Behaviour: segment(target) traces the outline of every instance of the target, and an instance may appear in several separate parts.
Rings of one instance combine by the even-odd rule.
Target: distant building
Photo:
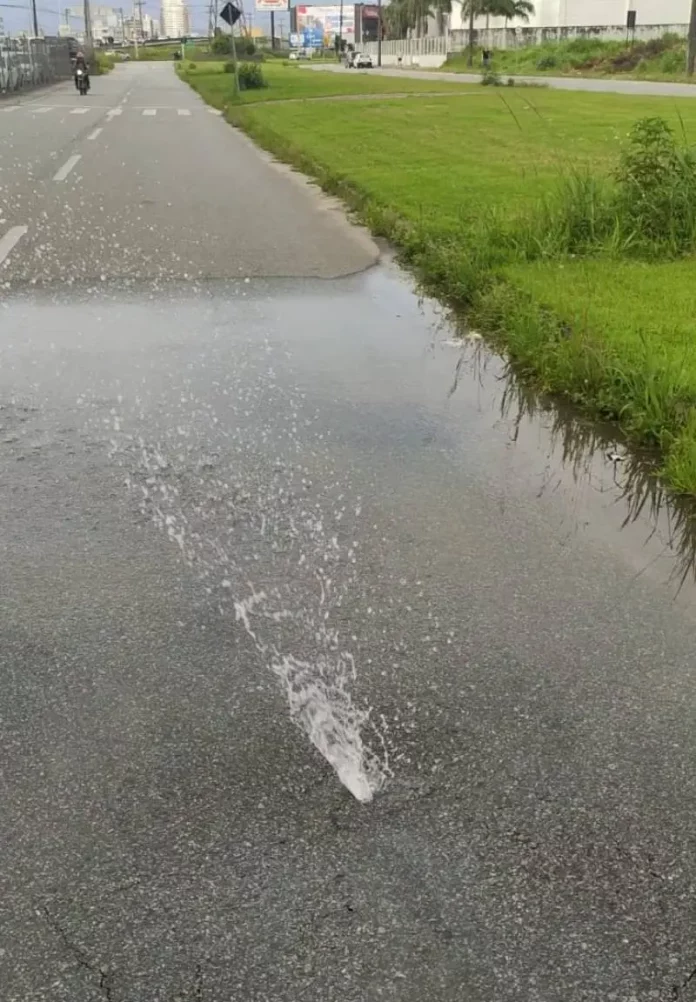
[[[115,43],[121,44],[124,40],[124,22],[122,10],[106,6],[91,5],[91,15],[92,35],[95,45],[106,46]],[[62,37],[76,36],[82,44],[84,40],[84,7],[80,5],[65,9],[65,21],[59,25],[58,34]],[[78,23],[71,26],[71,20]]]
[[[141,18],[133,16],[124,19],[124,38],[127,43],[132,43],[136,40],[141,41],[157,40],[160,36],[160,26],[158,21],[148,15],[143,13]]]
[[[609,0],[534,0],[535,12],[530,17],[527,27],[545,29],[597,29],[626,26],[627,10],[637,9],[637,23],[642,26],[655,25],[672,26],[689,24],[691,0]],[[462,12],[462,0],[453,0],[449,23],[450,30],[465,30],[468,25],[468,15]],[[475,23],[477,29],[486,28],[521,27],[527,24],[519,21],[507,22],[501,18],[477,17]],[[436,28],[428,34],[439,34]]]
[[[184,0],[162,0],[160,25],[161,29],[161,36],[165,38],[178,38],[190,36],[190,21],[188,9]]]

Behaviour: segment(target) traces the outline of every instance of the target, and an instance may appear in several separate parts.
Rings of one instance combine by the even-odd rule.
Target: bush
[[[238,64],[239,85],[241,91],[258,89],[262,89],[268,86],[263,74],[262,67],[258,62],[253,63],[245,62]],[[228,61],[223,68],[226,73],[234,73],[234,61]]]
[[[683,49],[680,51],[669,51],[664,53],[660,60],[660,71],[667,74],[675,74],[682,73],[685,68],[685,53]]]
[[[263,70],[259,63],[251,63],[243,62],[239,68],[239,72],[240,90],[247,90],[262,89],[268,86],[263,74]]]
[[[231,53],[232,44],[230,35],[225,35],[221,34],[216,34],[211,43],[211,52],[217,55],[226,55]]]
[[[102,75],[110,72],[114,68],[116,60],[115,56],[97,52],[91,61],[90,72],[94,75]]]
[[[252,56],[256,54],[256,46],[254,42],[250,39],[243,39],[239,47],[240,54],[247,56]]]
[[[536,70],[545,70],[557,68],[558,62],[556,56],[549,54],[543,56],[536,62]]]
[[[484,86],[502,86],[502,81],[500,76],[493,68],[488,67],[483,70],[481,77],[481,84]]]

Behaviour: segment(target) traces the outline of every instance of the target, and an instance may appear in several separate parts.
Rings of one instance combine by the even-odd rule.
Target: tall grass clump
[[[627,249],[648,257],[677,256],[692,252],[696,246],[696,157],[692,148],[685,144],[679,146],[668,123],[663,118],[643,118],[633,126],[628,147],[623,154],[615,174],[616,186],[615,211]]]
[[[599,176],[588,170],[574,170],[561,176],[553,192],[538,203],[530,213],[506,226],[498,220],[485,226],[487,241],[492,248],[510,253],[517,260],[531,261],[546,258],[593,256],[604,254],[647,259],[676,258],[696,251],[696,153],[685,143],[679,144],[666,121],[660,118],[644,118],[635,123],[631,131],[628,144],[616,168],[609,177]]]

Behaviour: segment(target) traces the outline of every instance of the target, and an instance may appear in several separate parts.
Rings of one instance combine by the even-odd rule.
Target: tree
[[[531,17],[535,12],[535,7],[533,3],[528,0],[496,0],[496,6],[500,8],[496,16],[504,16],[506,20],[519,20],[528,23]]]
[[[486,15],[497,17],[504,17],[506,21],[516,19],[528,22],[535,11],[534,4],[528,0],[462,0],[462,14],[468,14],[469,21],[468,26],[468,57],[467,62],[469,66],[473,66],[474,48],[474,23],[476,17]]]
[[[427,18],[433,14],[430,0],[394,0],[383,7],[384,19],[389,35],[396,38],[406,38],[410,32],[415,32],[417,37],[421,37]],[[449,8],[450,0],[434,0],[437,8]]]

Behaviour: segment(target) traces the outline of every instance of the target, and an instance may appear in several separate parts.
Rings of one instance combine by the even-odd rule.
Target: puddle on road
[[[450,550],[458,551],[468,512],[451,501],[470,484],[504,523],[513,509],[544,514],[551,537],[603,541],[633,569],[627,584],[648,575],[673,598],[690,602],[696,566],[696,525],[691,503],[668,497],[657,479],[655,462],[618,445],[614,433],[532,394],[479,338],[459,339],[438,303],[416,300],[406,282],[387,268],[336,283],[255,283],[232,288],[215,285],[166,303],[108,291],[83,303],[20,299],[5,305],[0,346],[0,461],[49,459],[58,428],[83,422],[83,441],[100,437],[113,462],[119,464],[144,516],[166,533],[218,612],[240,624],[283,689],[290,715],[358,801],[370,801],[399,767],[385,725],[353,692],[362,670],[363,633],[382,629],[384,649],[405,653],[402,624],[409,624],[432,659],[456,641],[456,631],[426,594],[419,564],[418,545],[436,549],[436,573]],[[378,554],[400,553],[409,576],[390,577],[375,568]],[[429,510],[439,500],[431,485],[442,484],[443,532],[427,541]],[[524,516],[514,515],[511,527],[525,526]]]
[[[629,446],[615,425],[591,420],[563,401],[537,392],[515,374],[514,368],[490,350],[479,337],[460,332],[456,338],[451,337],[448,321],[442,320],[447,337],[439,343],[457,354],[449,396],[462,392],[470,396],[472,384],[479,388],[481,408],[496,411],[508,430],[510,446],[535,441],[546,463],[539,475],[538,497],[561,490],[577,498],[578,529],[589,526],[592,513],[601,510],[611,527],[641,545],[634,550],[639,575],[655,567],[675,597],[686,587],[696,585],[696,503],[690,498],[672,493],[660,482],[660,460],[656,452]]]

